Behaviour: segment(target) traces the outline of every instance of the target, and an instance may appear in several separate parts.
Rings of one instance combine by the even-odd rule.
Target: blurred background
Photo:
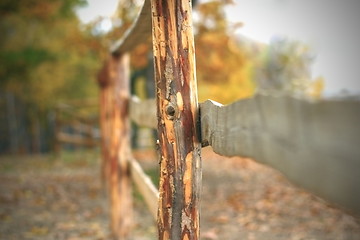
[[[356,80],[360,70],[356,65],[360,50],[357,46],[360,37],[359,28],[355,26],[360,20],[356,11],[360,8],[358,1],[349,0],[331,4],[327,0],[311,1],[297,1],[285,0],[257,1],[239,0],[237,1],[197,1],[194,13],[194,26],[196,43],[197,75],[200,101],[211,99],[226,104],[242,98],[253,96],[257,92],[277,93],[281,92],[308,98],[332,97],[359,93],[360,87]],[[1,2],[0,91],[0,153],[13,152],[23,153],[38,152],[48,152],[56,146],[53,140],[57,124],[57,105],[81,100],[94,102],[93,108],[76,110],[87,117],[94,119],[97,113],[96,108],[97,94],[96,75],[108,53],[109,46],[124,33],[137,15],[142,1],[137,0],[129,1],[110,0],[105,3],[97,0],[33,1],[11,1],[5,0]],[[152,80],[146,81],[145,69],[152,65],[149,43],[140,45],[133,51],[131,64],[133,81],[132,92],[142,98],[153,96]]]
[[[98,142],[100,138],[97,75],[109,52],[109,48],[131,25],[138,13],[143,0],[0,0],[0,161],[1,184],[0,205],[0,238],[7,239],[110,239],[104,215],[107,211],[98,174],[99,162]],[[359,0],[332,1],[324,0],[235,0],[209,1],[197,0],[193,11],[199,102],[210,99],[227,104],[239,99],[252,97],[257,93],[277,95],[285,94],[316,101],[325,98],[340,98],[360,94],[358,58],[360,54]],[[357,220],[309,194],[294,188],[279,174],[245,159],[226,160],[205,149],[204,158],[213,160],[204,171],[204,181],[211,183],[204,186],[204,200],[213,211],[204,211],[203,239],[240,239],[234,233],[247,239],[359,239],[360,230]],[[152,75],[151,39],[131,51],[131,92],[142,99],[154,97],[154,85]],[[152,239],[156,232],[152,219],[144,217],[140,208],[138,225],[144,230],[134,230],[139,239]],[[154,132],[134,128],[133,146],[148,149],[153,146]],[[136,153],[140,159],[156,159],[156,153],[152,152]],[[156,179],[158,169],[147,161],[148,173]],[[29,212],[15,211],[19,203],[33,215],[29,219]],[[55,223],[51,211],[57,213],[58,218]],[[61,151],[61,164],[56,158]],[[70,214],[70,218],[61,214]]]
[[[200,101],[211,99],[226,104],[238,99],[252,96],[256,92],[267,92],[271,93],[284,92],[302,97],[318,98],[357,94],[360,89],[357,79],[359,69],[356,64],[360,49],[357,45],[360,36],[359,29],[356,25],[360,20],[356,11],[360,8],[358,1],[349,0],[331,4],[327,0],[311,1],[297,1],[285,0],[257,1],[239,0],[237,1],[197,1],[194,13],[194,26],[196,43],[197,75]],[[96,102],[98,91],[95,79],[98,71],[108,52],[109,46],[124,33],[136,16],[142,1],[126,1],[110,0],[105,3],[97,0],[33,1],[11,1],[5,0],[1,2],[0,91],[0,153],[13,152],[47,152],[54,148],[54,136],[56,125],[56,104],[83,100]],[[150,38],[148,43],[138,46],[131,55],[132,77],[133,81],[132,92],[143,98],[153,96],[152,79],[146,83],[144,69],[151,67]],[[81,109],[82,114],[94,119],[96,112],[96,103],[92,109]]]

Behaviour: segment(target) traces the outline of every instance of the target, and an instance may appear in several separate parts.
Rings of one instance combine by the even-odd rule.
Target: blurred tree
[[[46,115],[54,106],[57,101],[72,98],[82,98],[96,95],[97,91],[95,81],[90,81],[94,78],[98,63],[98,45],[94,41],[93,37],[88,31],[80,31],[80,23],[75,14],[74,8],[83,6],[87,2],[83,0],[20,0],[16,1],[2,0],[0,4],[0,90],[12,94],[25,104],[25,115],[30,123],[32,142],[38,142],[39,129],[46,121]]]
[[[246,50],[239,44],[237,38],[231,33],[238,27],[242,25],[238,23],[234,24],[230,24],[227,20],[223,9],[225,5],[231,3],[231,1],[215,1],[196,5],[196,12],[197,20],[194,22],[197,65],[197,77],[199,85],[199,97],[201,102],[209,98],[225,103],[228,103],[240,98],[244,98],[253,95],[255,88],[252,78],[251,72],[253,63],[250,56],[246,52]],[[113,26],[117,27],[110,32],[102,36],[102,42],[109,46],[115,39],[119,39],[131,25],[135,18],[141,6],[137,0],[130,1],[119,1],[118,7],[115,16],[112,20]],[[139,76],[139,84],[134,83],[134,87],[133,92],[143,96],[144,86],[155,83],[147,81],[144,85],[142,76],[149,80],[145,73],[148,68],[149,61],[149,57],[151,50],[151,38],[145,43],[140,45],[133,50],[131,54],[131,66],[134,76]],[[95,25],[102,21],[100,18]],[[152,96],[149,93],[145,95]]]
[[[74,12],[74,8],[84,4],[84,0],[56,0],[52,1],[40,0],[2,1],[0,5],[1,17],[0,30],[2,34],[0,49],[0,59],[1,63],[0,76],[2,89],[12,92],[20,98],[42,110],[48,109],[60,98],[81,97],[85,94],[95,94],[89,81],[92,77],[95,61],[96,53],[89,48],[87,39],[79,29],[79,22]]]
[[[310,85],[307,90],[307,95],[314,99],[319,99],[323,96],[322,95],[325,85],[325,81],[323,77],[318,77],[310,83]]]
[[[292,41],[285,38],[274,38],[272,42],[266,47],[256,73],[257,87],[260,92],[275,93],[282,92],[297,96],[304,97],[309,95],[318,98],[320,97],[324,84],[323,78],[319,78],[315,80],[312,79],[311,68],[314,58],[308,46],[298,41]]]
[[[241,23],[230,24],[226,18],[224,10],[224,6],[232,1],[211,1],[197,6],[197,17],[194,23],[195,29],[195,42],[197,66],[197,76],[199,87],[199,100],[203,101],[209,98],[213,99],[222,103],[228,103],[238,99],[253,96],[255,87],[251,77],[252,60],[243,47],[238,42],[236,36],[232,34],[236,28],[241,26]]]

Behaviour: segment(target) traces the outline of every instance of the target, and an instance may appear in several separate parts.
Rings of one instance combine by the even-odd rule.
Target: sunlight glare
[[[101,28],[99,29],[103,32],[108,32],[112,29],[113,25],[111,19],[109,18],[104,18],[101,22],[99,27]]]

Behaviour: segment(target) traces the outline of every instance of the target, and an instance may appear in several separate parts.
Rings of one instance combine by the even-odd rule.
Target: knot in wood
[[[173,120],[175,118],[176,110],[175,106],[172,104],[170,104],[166,106],[165,111],[166,114],[168,119],[171,120]]]

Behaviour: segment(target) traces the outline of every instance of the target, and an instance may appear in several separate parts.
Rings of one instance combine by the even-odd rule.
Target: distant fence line
[[[19,98],[13,93],[0,90],[0,154],[18,154],[41,153],[45,153],[51,151],[53,147],[53,143],[54,135],[53,137],[54,123],[53,112],[48,113],[46,116],[39,116],[36,108],[30,108],[23,100]],[[32,118],[29,117],[30,110],[32,113]]]
[[[75,100],[66,102],[59,102],[55,108],[55,122],[54,133],[55,137],[54,148],[55,152],[59,152],[63,147],[63,145],[68,146],[68,149],[76,147],[94,147],[100,145],[100,135],[98,115],[97,111],[90,111],[90,113],[81,113],[81,110],[94,108],[96,109],[98,105],[97,99],[83,99],[81,100]]]

